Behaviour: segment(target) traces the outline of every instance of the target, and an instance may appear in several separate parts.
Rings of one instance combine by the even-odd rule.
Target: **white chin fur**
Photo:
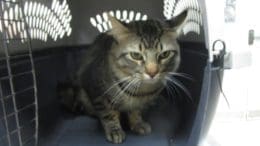
[[[148,74],[144,73],[143,76],[145,80],[152,79]]]
[[[145,73],[143,75],[143,79],[145,80],[149,80],[153,81],[158,80],[159,74],[155,75],[153,78],[149,75]]]

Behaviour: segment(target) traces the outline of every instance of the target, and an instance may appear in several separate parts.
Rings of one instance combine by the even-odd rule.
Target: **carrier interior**
[[[127,1],[115,0],[108,1],[104,0],[100,1],[90,0],[78,0],[76,1],[68,1],[72,16],[71,26],[72,30],[71,36],[55,41],[52,40],[44,42],[37,40],[31,40],[30,45],[32,46],[35,71],[37,86],[37,92],[39,109],[39,130],[39,145],[44,146],[78,146],[89,145],[93,146],[110,145],[114,145],[106,141],[104,133],[98,119],[81,114],[72,113],[64,109],[59,102],[56,91],[58,83],[66,80],[77,69],[81,56],[99,32],[90,25],[89,18],[108,10],[125,10],[139,12],[146,14],[149,18],[153,18],[163,20],[163,1],[151,0],[138,1],[140,0]],[[182,78],[178,78],[190,92],[191,98],[186,95],[183,91],[168,93],[164,91],[159,101],[144,113],[146,120],[151,123],[152,129],[152,134],[145,136],[139,136],[131,132],[125,124],[122,125],[126,132],[127,136],[126,140],[120,145],[131,146],[142,146],[146,145],[153,146],[166,146],[173,144],[182,146],[189,139],[200,100],[204,74],[204,70],[208,59],[208,51],[205,46],[203,34],[187,33],[180,41],[182,59],[179,72],[189,74],[193,79]],[[28,105],[34,99],[29,97],[33,97],[35,90],[28,88],[32,83],[31,76],[23,75],[13,79],[15,88],[28,89],[22,94],[16,97],[16,104],[21,107]],[[34,122],[25,122],[26,126],[21,133],[14,132],[10,134],[11,136],[12,145],[19,145],[19,140],[16,136],[22,134],[22,141],[28,140],[27,146],[35,144],[31,138],[34,134],[36,126]],[[0,53],[1,60],[0,64],[1,86],[1,97],[11,94],[10,81],[1,78],[7,75],[6,58],[2,49]],[[21,56],[11,60],[13,71],[24,72],[29,69],[31,60],[26,56]],[[9,44],[10,51],[13,56],[25,53],[23,49],[27,47],[23,44],[12,40]],[[35,117],[35,110],[33,106],[32,108],[21,112],[18,117],[21,125],[25,121],[29,121]],[[4,107],[7,113],[13,113],[13,103],[11,100],[6,102],[5,107],[1,103],[0,113],[2,118]],[[9,131],[17,129],[14,114],[8,118],[8,123]],[[6,130],[6,126],[5,119],[0,119],[0,136],[5,138]],[[8,145],[8,141],[2,138],[0,145]],[[51,6],[50,2],[45,1],[47,6]]]
[[[49,146],[54,145],[78,145],[110,145],[105,139],[101,125],[97,119],[80,114],[71,113],[62,108],[58,100],[56,93],[56,87],[58,82],[67,80],[66,79],[74,69],[76,64],[78,63],[81,52],[88,48],[86,46],[77,46],[79,47],[62,48],[50,49],[38,52],[36,55],[35,62],[37,74],[39,101],[39,132],[40,144]],[[166,91],[159,101],[146,112],[146,118],[152,125],[153,130],[152,134],[145,136],[136,135],[129,130],[126,125],[123,126],[126,131],[127,135],[126,141],[122,145],[156,145],[168,145],[170,142],[184,144],[189,137],[192,128],[195,115],[200,96],[203,74],[207,58],[207,52],[203,45],[198,43],[182,42],[182,62],[179,72],[186,73],[192,76],[192,80],[179,78],[184,85],[185,85],[192,95],[192,100],[183,92],[180,90],[179,96],[176,92],[174,96],[168,95]]]

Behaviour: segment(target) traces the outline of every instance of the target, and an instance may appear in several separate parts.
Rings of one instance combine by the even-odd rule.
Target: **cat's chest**
[[[110,95],[112,103],[113,104],[112,107],[116,107],[117,110],[124,111],[128,111],[145,109],[146,108],[153,103],[154,103],[156,98],[160,96],[159,95],[161,91],[164,88],[159,83],[158,86],[150,86],[152,87],[146,86],[144,87],[140,86],[138,90],[131,90],[132,88],[128,89],[130,90],[120,87],[119,85],[112,90],[111,89]],[[113,96],[114,94],[112,93],[119,93],[118,96]]]
[[[140,110],[146,108],[153,103],[156,98],[157,96],[158,98],[158,95],[154,95],[154,96],[143,97],[139,98],[135,97],[125,96],[120,102],[117,107],[120,111],[125,111]]]

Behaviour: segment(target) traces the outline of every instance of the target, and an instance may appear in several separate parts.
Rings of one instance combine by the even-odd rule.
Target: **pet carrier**
[[[111,27],[105,12],[127,23],[136,20],[145,20],[149,18],[164,20],[169,19],[188,9],[187,22],[183,29],[183,36],[180,40],[180,45],[182,49],[182,62],[180,68],[180,72],[186,73],[192,76],[192,81],[184,79],[181,80],[191,94],[192,100],[184,93],[180,92],[176,98],[169,97],[169,102],[163,102],[165,106],[155,105],[146,116],[151,123],[153,128],[152,134],[145,136],[134,135],[127,131],[127,140],[120,145],[133,146],[155,145],[196,146],[206,134],[213,116],[221,86],[221,80],[223,72],[225,49],[225,42],[217,34],[210,31],[218,32],[222,24],[211,24],[213,15],[210,9],[214,4],[219,4],[220,2],[209,4],[209,1],[183,0],[131,0],[126,1],[118,0],[79,0],[75,1],[59,0],[0,0],[0,127],[0,146],[27,146],[35,145],[50,146],[111,145],[105,139],[104,134],[97,120],[83,115],[77,115],[66,112],[61,107],[56,92],[57,84],[73,74],[79,62],[81,54],[85,51],[98,33],[108,31]],[[225,12],[223,6],[215,5],[221,12]],[[215,18],[221,21],[223,17]]]

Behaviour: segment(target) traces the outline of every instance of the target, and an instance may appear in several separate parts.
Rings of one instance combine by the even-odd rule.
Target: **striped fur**
[[[125,135],[120,123],[120,113],[124,112],[128,113],[129,122],[131,130],[139,134],[145,135],[151,133],[151,128],[149,124],[142,119],[142,110],[147,108],[155,100],[166,85],[166,78],[170,72],[176,72],[180,62],[180,49],[177,43],[176,39],[178,35],[175,28],[166,27],[156,20],[152,20],[132,22],[128,24],[124,24],[110,16],[109,18],[113,27],[112,31],[99,35],[87,52],[83,60],[77,75],[77,86],[81,88],[77,98],[85,107],[88,111],[99,118],[104,128],[107,140],[113,143],[121,143],[125,139]]]

